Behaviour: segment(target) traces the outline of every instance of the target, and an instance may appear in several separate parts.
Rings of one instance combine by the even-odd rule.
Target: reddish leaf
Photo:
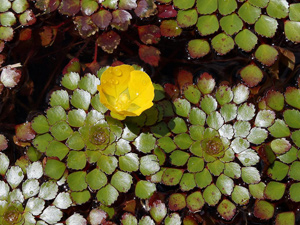
[[[48,26],[44,26],[43,28],[42,26],[42,30],[39,34],[41,39],[42,45],[43,46],[51,46],[55,40],[57,33],[57,28],[52,27]]]
[[[182,31],[182,29],[180,28],[175,20],[163,20],[160,26],[161,31],[161,35],[167,37],[175,37],[180,35]]]
[[[36,18],[33,12],[31,11],[33,10],[26,10],[26,11],[22,13],[19,17],[19,21],[21,25],[25,26],[29,26],[34,24],[36,22]]]
[[[15,126],[15,130],[17,139],[21,141],[27,141],[32,140],[35,136],[35,132],[31,127],[31,123],[29,122],[21,124]]]
[[[108,27],[112,20],[112,15],[108,10],[102,9],[103,10],[99,10],[96,14],[95,12],[91,17],[92,21],[101,29],[103,30]]]
[[[5,42],[0,40],[0,54],[2,52],[5,46]]]
[[[176,17],[177,15],[177,11],[175,10],[173,5],[158,5],[158,17],[163,18],[169,18]]]
[[[104,33],[97,39],[97,43],[102,49],[102,50],[108,53],[112,53],[117,47],[119,44],[121,39],[119,35],[115,32],[113,31],[109,31]]]
[[[4,135],[0,134],[0,151],[4,150],[8,147],[8,143],[7,140]]]
[[[168,96],[173,99],[177,98],[179,95],[179,91],[177,86],[176,86],[172,84],[168,83],[164,85],[164,89]]]
[[[146,44],[157,44],[160,40],[161,35],[160,32],[160,28],[154,25],[147,25],[143,26],[139,26],[138,29],[139,37],[142,42]]]
[[[73,58],[64,68],[62,73],[63,75],[69,72],[75,72],[80,73],[80,68],[81,70],[79,60],[78,58]]]
[[[158,65],[160,58],[160,51],[156,48],[152,46],[141,45],[139,48],[139,55],[142,60],[147,63],[153,66],[158,66]]]
[[[124,10],[114,10],[112,14],[113,17],[111,25],[115,28],[119,30],[124,31],[128,29],[128,25],[130,24],[130,19],[131,21],[132,17],[130,13]]]
[[[59,0],[36,0],[35,7],[41,10],[41,11],[52,12],[56,10],[60,4],[61,1]]]
[[[5,66],[7,67],[3,68],[1,73],[0,80],[3,84],[5,87],[12,88],[16,86],[20,80],[21,76],[21,71],[19,69],[13,68],[10,66]]]
[[[127,200],[124,204],[125,206],[123,208],[124,211],[130,212],[134,214],[135,214],[136,205],[136,201],[134,200],[129,200],[128,202]]]
[[[190,72],[185,70],[181,70],[177,73],[176,78],[176,80],[178,85],[180,89],[181,91],[183,87],[187,84],[193,84],[193,74]]]
[[[156,14],[157,12],[157,7],[153,0],[140,0],[138,3],[137,7],[134,11],[137,16],[141,18],[146,18]]]
[[[25,41],[31,39],[32,31],[30,28],[24,28],[26,29],[22,29],[20,32],[19,39],[21,41]]]
[[[1,67],[4,62],[6,58],[6,56],[1,54],[0,55],[0,65]],[[0,89],[0,94],[2,90],[1,91],[1,86]],[[2,86],[4,85],[0,82]]]
[[[62,14],[70,16],[74,16],[76,14],[80,11],[80,0],[62,0],[61,3],[60,7],[59,8],[59,12]]]
[[[93,35],[98,31],[98,27],[95,25],[91,19],[91,17],[87,16],[76,16],[74,19],[74,24],[75,24],[77,29],[78,29],[80,35],[84,38],[85,38],[89,37]]]

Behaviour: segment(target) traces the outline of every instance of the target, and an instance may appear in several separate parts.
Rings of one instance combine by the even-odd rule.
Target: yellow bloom
[[[154,92],[154,88],[150,78],[146,73],[142,71],[136,70],[130,65],[120,65],[122,66],[110,67],[102,74],[101,78],[101,82],[97,88],[100,94],[100,102],[106,106],[111,112],[111,116],[117,119],[122,120],[129,116],[138,116],[144,111],[149,108],[153,105]]]

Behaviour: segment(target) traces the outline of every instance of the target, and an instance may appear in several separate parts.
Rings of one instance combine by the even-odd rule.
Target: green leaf
[[[187,191],[191,190],[196,187],[196,183],[195,181],[194,174],[190,173],[184,173],[180,182],[180,189],[183,191]]]
[[[49,143],[53,140],[53,138],[49,133],[45,133],[47,134],[44,134],[36,136],[36,137],[32,142],[34,146],[35,147],[41,152],[45,152],[47,147],[48,147]]]
[[[114,173],[111,179],[111,184],[120,192],[124,192],[124,193],[128,192],[131,187],[132,183],[133,183],[132,178],[133,177],[129,174],[121,171],[116,171],[118,172]]]
[[[190,27],[196,24],[197,23],[198,15],[196,9],[191,9],[187,10],[179,10],[177,16],[177,22],[178,24],[181,28],[185,28]]]
[[[234,42],[232,38],[224,33],[221,33],[217,35],[212,39],[212,46],[220,55],[224,55],[231,51],[234,47]]]
[[[71,101],[70,101],[73,106],[79,109],[82,109],[87,111],[89,107],[91,100],[91,96],[89,92],[80,89],[76,89],[73,93],[72,98],[71,96]]]
[[[289,40],[293,42],[298,43],[300,42],[300,22],[292,21],[285,21],[284,26],[284,31],[286,36]]]
[[[163,220],[167,213],[167,209],[164,203],[163,204],[160,200],[156,200],[153,204],[150,210],[150,214],[153,219],[158,223],[159,223]]]
[[[298,109],[300,109],[300,89],[298,89],[294,87],[288,87],[286,90],[285,95],[285,99],[288,104]]]
[[[158,140],[158,146],[162,148],[166,153],[170,153],[172,151],[176,149],[176,145],[175,145],[173,140],[169,137],[163,137],[159,139]]]
[[[188,9],[192,7],[193,7],[194,3],[195,5],[195,0],[184,0],[186,1],[178,0],[173,0],[173,2],[174,6],[180,9]]]
[[[187,130],[187,126],[185,122],[182,118],[178,117],[174,117],[176,118],[173,118],[169,121],[168,126],[172,132],[176,134],[185,133]],[[202,116],[202,113],[201,115],[197,115],[198,117]],[[197,118],[199,120],[203,118]],[[200,114],[199,112],[198,114]]]
[[[269,2],[269,0],[249,0],[249,4],[250,3],[255,6],[262,8],[268,7],[267,6]]]
[[[201,210],[205,203],[205,202],[202,195],[200,191],[196,191],[187,196],[186,200],[187,204],[187,208],[188,207],[190,211],[195,212]]]
[[[94,190],[98,190],[103,187],[103,186],[107,184],[107,178],[105,174],[98,169],[95,168],[95,169],[89,172],[86,177],[86,181],[90,188]]]
[[[84,140],[82,138],[79,132],[77,131],[75,132],[70,136],[66,142],[66,144],[70,149],[75,150],[80,150],[84,148],[85,146]]]
[[[203,193],[203,197],[206,203],[210,206],[215,206],[220,201],[221,197],[221,193],[217,187],[216,188],[215,184],[212,184],[207,187],[206,188]]]
[[[256,86],[262,81],[263,77],[263,73],[261,69],[254,64],[250,64],[242,69],[240,73],[242,80],[250,87],[254,87]],[[265,60],[265,59],[266,58],[262,59]],[[269,62],[270,61],[266,62],[269,63]]]
[[[288,16],[289,8],[289,3],[285,0],[270,0],[270,1],[266,9],[267,12],[269,16],[279,19],[280,19],[284,18]]]
[[[181,133],[183,134],[178,134],[178,135],[174,137],[174,141],[175,143],[180,149],[185,150],[183,149],[188,149],[191,145],[193,142],[189,135],[186,133]]]
[[[277,29],[278,23],[275,19],[265,15],[261,15],[261,16],[257,21],[255,24],[254,28],[257,33],[262,36],[264,36],[268,38],[272,38],[275,34]]]
[[[98,191],[96,196],[98,201],[105,205],[109,206],[113,204],[117,199],[119,195],[118,191],[110,184],[107,184],[106,186],[102,188]]]
[[[97,160],[97,164],[100,170],[101,170],[107,174],[112,174],[115,170],[118,164],[118,159],[117,161],[116,157],[112,156],[101,155],[98,161]]]
[[[216,99],[220,105],[223,105],[229,103],[233,98],[233,93],[230,87],[226,85],[220,85],[217,90],[216,93]]]
[[[74,172],[68,175],[67,180],[68,185],[71,190],[74,191],[81,191],[87,188],[86,177],[86,172],[84,171],[77,171],[79,172]]]
[[[239,15],[246,23],[250,24],[254,24],[260,16],[261,14],[261,9],[250,4],[249,1],[247,1],[239,8],[238,13]]]
[[[63,141],[65,140],[72,135],[73,131],[67,123],[63,121],[60,121],[53,125],[50,130],[52,135],[53,135],[55,139],[59,141]]]
[[[133,143],[139,151],[143,152],[144,153],[150,153],[154,148],[156,139],[154,138],[152,134],[141,133],[135,140]]]
[[[79,127],[83,126],[86,118],[86,114],[84,110],[80,109],[73,109],[68,112],[68,122],[70,126],[75,127]]]
[[[201,16],[199,17],[196,25],[199,33],[200,33],[201,36],[206,36],[215,33],[219,28],[219,23],[217,18],[216,15],[204,15],[206,16]]]
[[[221,0],[221,1],[219,0],[218,3],[218,9],[220,13],[220,14],[224,16],[229,14],[233,12],[234,12],[237,7],[237,3],[236,0]]]
[[[201,92],[199,90],[196,85],[185,85],[183,88],[183,93],[185,98],[190,102],[194,104],[197,104],[199,101],[201,96]]]
[[[276,119],[273,125],[268,128],[268,129],[272,136],[277,138],[286,137],[290,135],[290,131],[288,126],[287,125],[283,120],[277,119]]]
[[[74,72],[70,72],[66,73],[63,77],[61,81],[61,84],[66,88],[70,90],[74,90],[78,87],[78,83],[80,79],[80,77],[78,73]]]
[[[211,184],[212,180],[212,176],[208,170],[209,169],[203,168],[205,169],[201,172],[195,174],[195,180],[197,184],[198,187],[200,188],[204,188],[210,184]]]
[[[226,104],[222,106],[220,112],[223,117],[225,122],[231,121],[232,120],[236,118],[237,114],[237,108],[235,104]]]
[[[173,103],[174,105],[174,110],[177,115],[184,117],[188,117],[189,114],[191,109],[191,106],[190,102],[185,99],[182,99],[179,98],[175,99]]]
[[[69,148],[64,144],[60,142],[53,140],[55,141],[51,141],[46,150],[46,155],[49,157],[58,157],[60,161],[61,160],[68,154],[69,150]]]
[[[77,192],[73,192],[72,190],[71,195],[71,196],[74,202],[78,205],[80,205],[87,202],[91,197],[91,195],[89,191],[88,190],[84,190],[84,191]]]
[[[221,192],[222,194],[227,195],[229,196],[232,193],[234,185],[234,181],[229,177],[223,174],[222,174],[217,178],[216,185]]]
[[[40,115],[36,117],[35,117],[32,122],[31,125],[32,128],[36,133],[41,134],[45,133],[49,131],[49,125],[47,119],[44,115]]]
[[[275,208],[274,210],[274,205],[266,201],[262,200],[258,201],[256,201],[254,207],[254,216],[260,219],[264,220],[268,220],[272,218],[274,214]]]
[[[290,20],[300,22],[300,3],[293,3],[295,4],[290,4],[289,7],[290,7],[289,10],[289,18]]]
[[[243,181],[248,184],[252,184],[259,183],[261,179],[259,171],[254,167],[243,167],[241,172],[242,172],[241,176]]]
[[[288,224],[295,224],[295,216],[294,212],[283,212],[279,213],[276,217],[275,224],[281,225]]]
[[[232,35],[238,32],[242,29],[243,25],[243,23],[241,19],[234,13],[233,14],[226,16],[222,17],[220,20],[220,25],[224,32],[229,35]]]
[[[186,207],[186,199],[184,194],[180,193],[174,193],[169,196],[169,200],[168,205],[170,210],[175,211],[181,210],[182,209]]]
[[[299,192],[300,184],[299,182],[297,183],[293,183],[290,188],[289,191],[290,199],[295,202],[300,202],[300,196]]]
[[[182,32],[182,30],[178,25],[176,20],[163,20],[161,23],[160,27],[161,35],[167,37],[175,37],[179,36]]]
[[[277,59],[278,54],[277,50],[273,47],[269,45],[265,44],[263,44],[259,46],[255,53],[255,57],[263,64],[267,66],[272,66],[270,65],[274,64]]]
[[[82,151],[70,151],[68,155],[67,162],[67,164],[68,168],[76,170],[82,170],[86,165],[86,156],[84,152]]]
[[[250,197],[250,195],[248,189],[242,186],[240,186],[236,185],[233,190],[231,197],[233,201],[237,204],[241,205],[245,205],[248,204]]]
[[[167,168],[164,172],[162,177],[162,181],[165,185],[172,186],[179,184],[180,181],[182,177],[183,173],[183,171],[179,169]]]
[[[218,6],[218,0],[197,0],[196,7],[199,14],[211,14],[217,10]]]
[[[230,201],[226,199],[225,199],[218,205],[217,209],[218,213],[222,216],[222,218],[226,220],[230,220],[235,216],[236,212],[236,206]]]
[[[217,101],[210,95],[205,95],[201,101],[200,105],[202,110],[207,114],[209,114],[217,109]]]
[[[139,166],[139,162],[138,155],[134,153],[129,153],[123,156],[119,157],[119,166],[121,170],[129,172],[136,171],[138,170]]]
[[[189,157],[190,157],[189,153],[183,151],[177,150],[175,152],[174,150],[170,156],[172,166],[173,165],[178,166],[182,166],[186,164]]]
[[[289,173],[288,173],[290,178],[294,180],[300,181],[300,161],[295,161],[295,163],[294,161],[290,167]]]
[[[137,182],[135,189],[135,194],[138,198],[145,199],[149,199],[153,194],[156,190],[156,185],[148,181],[141,180]]]
[[[289,166],[285,164],[278,161],[274,161],[274,163],[268,168],[267,172],[268,176],[272,178],[274,180],[280,181],[284,179],[286,176],[289,170]]]
[[[62,106],[65,110],[69,109],[69,96],[67,92],[68,91],[62,90],[57,90],[52,93],[50,99],[50,104],[52,107],[57,106]]]
[[[258,199],[262,199],[266,198],[264,196],[264,192],[265,186],[266,186],[264,182],[261,182],[257,184],[250,184],[249,187],[250,194],[255,198]]]
[[[49,108],[46,112],[49,124],[52,125],[54,125],[56,122],[61,121],[65,121],[66,119],[66,113],[64,109],[60,106],[54,106],[53,108]]]
[[[286,185],[286,184],[278,182],[272,181],[270,181],[267,185],[265,189],[265,193],[264,193],[266,198],[272,200],[280,200],[283,196],[285,191]]]
[[[266,139],[268,137],[268,133],[267,130],[260,128],[255,127],[251,129],[250,133],[247,138],[247,139],[250,143],[257,144],[257,145],[263,143]]]
[[[160,169],[160,168],[157,156],[155,155],[147,155],[140,158],[140,171],[144,176],[148,176],[153,174],[159,171]]]
[[[281,111],[283,109],[284,105],[284,97],[282,93],[275,91],[272,90],[267,93],[266,100],[267,105],[272,109],[276,111]]]

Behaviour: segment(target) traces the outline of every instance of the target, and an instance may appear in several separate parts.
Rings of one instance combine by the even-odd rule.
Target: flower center
[[[224,147],[222,141],[219,137],[213,137],[215,138],[203,140],[201,144],[202,146],[202,147],[207,154],[212,155],[212,156],[217,155],[223,151],[224,149]]]
[[[109,140],[109,133],[108,128],[103,127],[99,126],[94,126],[93,128],[92,126],[89,137],[89,141],[93,144],[97,145],[101,145],[107,143]]]
[[[128,94],[125,92],[126,93],[122,92],[124,93],[120,94],[121,95],[117,98],[115,106],[117,111],[120,111],[127,110],[131,102],[131,101]]]

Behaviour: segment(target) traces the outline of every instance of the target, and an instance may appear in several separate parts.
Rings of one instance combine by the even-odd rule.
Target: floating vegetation
[[[299,82],[300,2],[283,0],[242,1],[230,0],[58,0],[52,1],[0,0],[0,224],[62,224],[71,225],[132,224],[277,224],[299,224],[300,180],[300,87]]]

